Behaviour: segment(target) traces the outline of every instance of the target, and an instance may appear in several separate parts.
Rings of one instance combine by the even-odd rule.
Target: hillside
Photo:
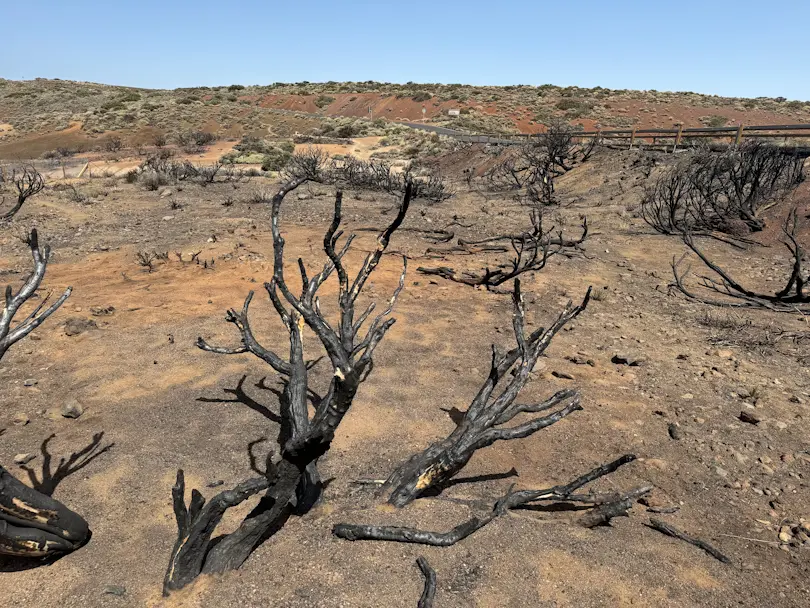
[[[389,121],[422,121],[427,122],[473,132],[503,133],[540,132],[550,120],[561,119],[585,127],[670,127],[678,122],[687,126],[749,124],[777,124],[810,122],[810,102],[765,98],[750,99],[717,97],[688,92],[635,91],[551,86],[478,87],[459,85],[363,83],[302,83],[244,87],[240,85],[163,90],[140,89],[70,81],[37,79],[32,81],[0,80],[0,158],[35,157],[55,147],[93,147],[101,137],[115,132],[129,144],[150,143],[157,133],[172,134],[192,128],[215,133],[222,138],[237,138],[247,135],[288,137],[294,133],[317,133],[328,117],[371,118]],[[450,109],[459,109],[459,116],[447,116]]]

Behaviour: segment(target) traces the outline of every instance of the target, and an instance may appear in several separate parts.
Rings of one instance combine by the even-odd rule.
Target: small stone
[[[15,455],[13,460],[15,464],[24,465],[36,458],[35,454],[23,453]]]
[[[723,478],[727,478],[728,476],[728,472],[724,469],[718,466],[716,467],[715,468],[715,473],[719,476]]]
[[[124,596],[126,593],[126,587],[119,585],[108,585],[103,588],[103,593],[108,595],[112,595],[120,597]]]
[[[34,386],[38,384],[38,380],[31,378],[29,378],[24,380],[23,385],[26,387],[30,387]]]
[[[793,536],[790,531],[790,528],[784,525],[780,530],[778,537],[781,542],[785,543],[789,543],[793,540]]]
[[[171,189],[165,189],[160,193],[160,197],[163,198],[167,197],[172,195],[173,193]]]
[[[555,370],[551,372],[552,376],[563,379],[572,380],[575,378],[570,374],[566,372],[559,372]]]
[[[90,307],[90,311],[93,316],[109,316],[114,314],[115,310],[115,306],[107,306],[105,307],[97,306]]]
[[[757,416],[749,411],[743,410],[738,417],[740,421],[750,424],[756,425],[760,423],[761,419]]]
[[[690,400],[694,399],[694,395],[690,393],[686,393],[682,395],[681,394],[680,399],[685,400]]]
[[[13,425],[14,424],[18,426],[24,426],[26,425],[31,421],[28,415],[22,412],[20,412],[14,415],[13,421]]]
[[[74,399],[70,399],[62,405],[60,412],[62,416],[65,418],[75,419],[81,416],[84,412],[84,408],[81,403]]]
[[[174,219],[174,216],[170,215],[168,215],[162,217],[162,221],[170,221]]]
[[[642,356],[625,353],[616,353],[611,357],[611,362],[618,365],[639,366],[643,364],[646,360],[646,358]]]
[[[216,480],[206,484],[206,487],[211,488],[215,488],[224,485],[224,481],[222,480]]]
[[[679,440],[683,438],[683,434],[679,426],[674,423],[670,423],[668,426],[668,433],[670,437],[674,440]]]

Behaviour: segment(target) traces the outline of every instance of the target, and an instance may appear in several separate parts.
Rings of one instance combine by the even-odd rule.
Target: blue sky
[[[318,0],[278,2],[273,0],[92,2],[85,0],[6,2],[0,9],[4,25],[0,43],[0,76],[11,79],[58,78],[157,88],[308,81],[454,82],[479,85],[548,84],[696,92],[733,96],[779,96],[810,101],[810,61],[807,47],[810,0],[607,1],[455,0],[380,2]]]

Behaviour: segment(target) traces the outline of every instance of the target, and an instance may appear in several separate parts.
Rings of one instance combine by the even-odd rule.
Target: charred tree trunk
[[[263,360],[282,376],[284,385],[281,401],[280,460],[275,464],[268,459],[265,477],[246,481],[231,490],[218,494],[207,503],[197,490],[192,491],[191,502],[186,506],[183,473],[179,471],[172,495],[179,534],[164,581],[164,593],[184,587],[202,573],[219,573],[238,568],[260,544],[283,526],[289,516],[304,513],[318,500],[321,487],[317,466],[318,459],[329,450],[336,429],[351,406],[360,384],[367,378],[373,367],[373,353],[394,321],[389,316],[404,284],[405,267],[387,309],[372,319],[364,336],[360,332],[376,307],[372,304],[356,317],[355,303],[388,246],[391,237],[403,221],[412,197],[412,187],[408,183],[398,214],[391,224],[378,235],[376,249],[368,254],[358,274],[352,281],[342,261],[355,237],[349,236],[338,250],[337,243],[343,233],[339,230],[342,217],[342,192],[337,192],[332,222],[325,235],[323,243],[327,260],[320,272],[310,279],[302,259],[297,260],[303,290],[296,296],[287,284],[284,273],[284,242],[279,227],[280,206],[286,194],[311,178],[315,171],[305,166],[294,179],[282,186],[270,202],[274,255],[274,278],[264,285],[271,302],[289,333],[290,349],[286,361],[261,345],[254,336],[249,321],[249,308],[254,292],[248,295],[241,311],[230,310],[226,318],[240,330],[242,344],[234,348],[213,347],[201,338],[196,343],[201,349],[220,354],[252,353]],[[309,392],[308,371],[315,363],[304,360],[302,334],[307,326],[319,339],[333,367],[333,375],[326,395],[318,401],[314,415],[310,420],[307,401]],[[235,531],[212,543],[211,538],[225,511],[260,492],[265,492],[258,504]],[[316,294],[325,281],[334,274],[338,277],[340,318],[336,329],[323,317]]]

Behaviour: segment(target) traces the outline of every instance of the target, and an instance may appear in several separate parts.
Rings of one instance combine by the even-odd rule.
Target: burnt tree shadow
[[[59,484],[66,478],[84,468],[97,458],[111,449],[116,444],[110,443],[101,448],[101,443],[104,436],[103,431],[93,435],[91,442],[86,446],[67,457],[60,457],[58,465],[52,470],[53,457],[49,450],[49,443],[57,436],[53,433],[42,442],[40,450],[43,457],[41,476],[38,478],[36,473],[32,468],[25,465],[20,467],[27,473],[31,488],[47,496],[52,496]]]
[[[233,389],[226,388],[221,390],[234,396],[234,399],[218,398],[198,397],[196,401],[207,403],[242,403],[252,410],[258,413],[272,422],[281,423],[281,417],[264,405],[260,403],[248,395],[243,388],[248,375],[243,375],[238,382],[236,387]],[[264,378],[254,386],[263,390],[274,390],[264,384]]]

